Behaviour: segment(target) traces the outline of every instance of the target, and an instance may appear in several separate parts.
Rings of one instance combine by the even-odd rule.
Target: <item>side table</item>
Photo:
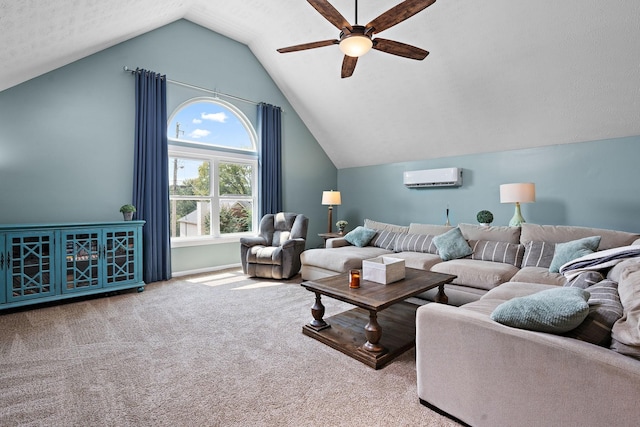
[[[323,238],[323,243],[322,247],[325,247],[326,245],[326,240],[332,238],[334,238],[343,237],[344,235],[337,232],[332,232],[330,233],[319,233],[318,236],[322,238]]]

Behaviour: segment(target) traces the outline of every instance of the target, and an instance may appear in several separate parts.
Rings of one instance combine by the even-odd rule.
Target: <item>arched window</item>
[[[233,105],[217,98],[201,98],[191,99],[179,106],[170,117],[167,136],[171,142],[194,144],[209,147],[225,148],[235,150],[256,152],[256,134],[251,124],[244,114]]]
[[[257,220],[257,185],[258,167],[255,130],[244,114],[232,104],[217,98],[198,97],[184,102],[170,116],[168,126],[169,152],[169,175],[171,238],[173,246],[181,246],[204,242],[237,240],[241,234],[252,233]]]

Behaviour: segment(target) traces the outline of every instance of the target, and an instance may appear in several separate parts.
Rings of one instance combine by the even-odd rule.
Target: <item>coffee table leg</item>
[[[435,298],[435,302],[445,304],[449,303],[448,302],[448,298],[444,291],[444,284],[440,284],[442,285],[439,285],[438,292]]]
[[[326,323],[323,319],[325,312],[325,308],[321,302],[321,293],[315,293],[315,302],[311,309],[312,317],[315,319],[310,322],[310,326],[317,330],[321,330],[330,327],[330,325]]]
[[[365,334],[367,341],[363,346],[364,349],[368,351],[377,353],[383,351],[384,347],[379,344],[380,339],[382,335],[382,329],[377,321],[377,312],[373,311],[369,311],[369,323],[365,327]]]

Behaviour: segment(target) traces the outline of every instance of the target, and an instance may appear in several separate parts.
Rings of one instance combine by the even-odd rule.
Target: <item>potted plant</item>
[[[490,211],[486,210],[482,210],[477,213],[477,218],[478,222],[482,225],[488,226],[492,223],[494,218],[492,213]]]
[[[344,220],[340,220],[336,222],[336,226],[337,226],[341,235],[344,234],[345,227],[348,225],[348,222]]]
[[[133,213],[137,212],[136,211],[136,207],[130,204],[126,204],[122,206],[121,205],[120,212],[124,214],[123,215],[125,221],[131,221],[133,217]]]

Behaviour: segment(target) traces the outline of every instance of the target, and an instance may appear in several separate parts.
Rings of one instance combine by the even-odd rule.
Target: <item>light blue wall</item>
[[[522,205],[522,215],[530,223],[586,226],[640,232],[640,136],[623,138],[519,150],[345,169],[338,170],[338,181],[343,203],[338,216],[350,222],[349,229],[363,222],[364,218],[405,225],[411,222],[444,224],[446,205],[450,205],[450,223],[476,223],[476,213],[484,208],[494,213],[494,225],[507,225],[514,212],[514,205],[499,203],[499,184],[516,182],[535,182],[537,202]],[[463,187],[453,188],[409,189],[403,185],[403,171],[438,168],[457,167],[463,168]]]
[[[334,220],[347,219],[351,229],[366,217],[382,221],[406,224],[410,222],[443,223],[447,202],[451,209],[451,223],[474,222],[477,210],[489,209],[496,215],[495,224],[507,224],[513,213],[513,206],[499,204],[498,186],[505,182],[535,181],[537,189],[538,202],[521,207],[528,222],[581,225],[640,231],[640,172],[637,165],[640,154],[640,137],[634,137],[532,149],[346,169],[337,171],[290,105],[247,47],[189,22],[181,20],[93,55],[0,93],[0,224],[120,220],[119,206],[131,200],[134,123],[134,78],[121,70],[123,66],[146,68],[166,74],[171,79],[283,107],[284,210],[305,213],[310,219],[308,247],[316,247],[321,241],[316,234],[326,230],[327,209],[319,203],[323,190],[340,189],[344,203],[334,211]],[[173,249],[173,271],[196,270],[239,263],[239,249],[237,243]],[[403,171],[441,167],[463,167],[465,183],[461,188],[410,190],[402,186]],[[168,84],[169,113],[185,99],[202,93]],[[255,125],[255,105],[235,103]]]
[[[123,70],[123,66],[144,68],[165,74],[171,79],[253,100],[265,102],[283,107],[283,193],[285,210],[304,213],[310,218],[309,247],[316,246],[322,241],[316,236],[326,228],[326,210],[320,203],[321,191],[337,187],[336,169],[261,65],[246,46],[184,20],[171,24],[95,54],[0,93],[0,224],[121,220],[118,208],[131,200],[133,164],[134,112],[134,78]],[[173,271],[196,270],[239,262],[239,245],[235,243],[173,249]],[[187,98],[205,94],[168,84],[168,113]],[[242,110],[255,126],[256,105],[230,101]]]

